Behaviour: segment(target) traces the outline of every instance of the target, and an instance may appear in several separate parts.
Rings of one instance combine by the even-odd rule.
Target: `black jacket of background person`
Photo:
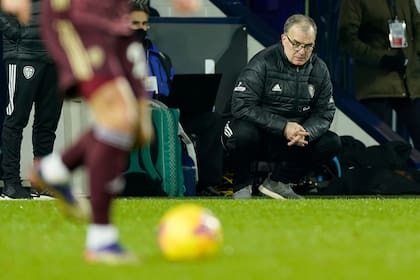
[[[254,56],[238,77],[232,96],[232,113],[234,118],[249,121],[271,133],[282,136],[287,121],[295,121],[302,125],[310,134],[309,141],[316,139],[328,130],[333,119],[335,111],[335,106],[332,95],[332,85],[329,72],[325,63],[314,54],[306,64],[299,66],[291,64],[284,53],[283,46],[279,43],[263,50]]]
[[[32,15],[29,24],[24,26],[19,24],[15,16],[6,14],[0,11],[0,27],[3,34],[3,60],[11,59],[32,60],[36,60],[41,62],[52,63],[51,57],[50,59],[40,37],[40,30],[39,21],[41,5],[41,0],[32,0]]]

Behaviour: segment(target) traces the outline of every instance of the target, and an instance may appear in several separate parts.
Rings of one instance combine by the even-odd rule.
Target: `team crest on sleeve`
[[[35,68],[32,66],[24,66],[23,70],[23,74],[26,79],[28,80],[32,78],[35,72]]]
[[[240,92],[244,92],[246,89],[246,87],[242,85],[242,82],[237,83],[239,84],[234,88],[234,91]]]
[[[310,84],[308,86],[308,92],[311,98],[313,98],[315,93],[315,89],[314,85]]]

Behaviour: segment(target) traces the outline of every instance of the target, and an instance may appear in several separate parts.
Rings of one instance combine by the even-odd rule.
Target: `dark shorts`
[[[121,14],[125,12],[122,8],[127,6],[127,0],[108,0],[104,1],[80,0],[68,1],[68,6],[60,6],[59,1],[50,0],[43,1],[42,20],[42,33],[45,44],[50,54],[56,63],[59,73],[59,87],[67,95],[80,95],[88,99],[96,88],[109,81],[119,77],[125,77],[129,82],[136,96],[146,96],[141,80],[143,76],[147,75],[147,68],[143,50],[140,43],[135,41],[127,25],[126,29],[122,28],[115,28],[121,20]],[[90,90],[80,90],[81,88]],[[114,11],[122,11],[117,13]]]

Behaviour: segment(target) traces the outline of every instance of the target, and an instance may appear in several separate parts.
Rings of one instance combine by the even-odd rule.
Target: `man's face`
[[[147,14],[143,11],[134,11],[130,13],[130,17],[131,23],[130,25],[131,29],[135,30],[142,29],[146,31],[149,29],[149,18]]]
[[[292,64],[300,66],[306,63],[309,59],[313,51],[315,44],[315,36],[316,38],[315,29],[311,28],[307,30],[303,30],[299,25],[292,26],[287,34],[285,33],[281,35],[281,39],[284,50],[286,55],[288,59]]]

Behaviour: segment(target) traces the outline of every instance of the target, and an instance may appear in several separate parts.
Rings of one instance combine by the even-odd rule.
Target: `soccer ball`
[[[164,214],[160,221],[158,231],[158,245],[164,257],[171,261],[184,261],[202,259],[216,254],[220,249],[222,242],[222,229],[220,221],[212,214],[210,210],[201,206],[194,204],[181,204],[169,210]]]

